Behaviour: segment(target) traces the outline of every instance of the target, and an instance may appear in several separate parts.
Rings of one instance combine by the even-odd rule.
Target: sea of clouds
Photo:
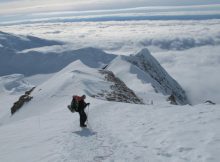
[[[187,50],[181,51],[174,51],[160,52],[153,54],[159,61],[162,65],[169,73],[172,76],[182,85],[190,99],[192,104],[196,104],[204,102],[207,100],[210,100],[217,103],[220,103],[220,77],[219,73],[220,69],[220,46],[204,46],[202,47],[198,47]]]
[[[211,99],[213,102],[220,103],[220,77],[219,73],[220,69],[220,19],[210,19],[208,20],[159,20],[155,21],[147,20],[138,21],[134,20],[130,21],[81,22],[65,22],[45,23],[23,24],[0,26],[0,30],[7,32],[18,34],[31,35],[44,38],[63,41],[67,44],[61,47],[65,50],[87,47],[95,47],[111,53],[128,55],[133,54],[144,48],[148,48],[159,61],[162,65],[183,87],[185,89],[193,104],[197,104]]]

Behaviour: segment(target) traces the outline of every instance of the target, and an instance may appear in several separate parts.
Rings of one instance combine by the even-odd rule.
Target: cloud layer
[[[72,48],[94,47],[113,52],[128,53],[137,52],[139,49],[147,47],[154,51],[157,49],[162,50],[182,50],[208,45],[220,45],[220,20],[206,20],[200,21],[136,21],[114,22],[91,22],[71,23],[73,22],[65,23],[53,23],[43,24],[45,23],[33,24],[8,26],[4,26],[0,27],[3,31],[21,34],[33,34],[37,36],[65,41],[71,43]]]
[[[168,72],[182,85],[190,99],[193,104],[196,104],[204,102],[207,100],[210,100],[217,103],[220,103],[220,85],[219,87],[220,79],[219,73],[220,69],[220,53],[219,55],[220,46],[205,46],[203,47],[196,48],[184,51],[172,51],[167,52],[157,53],[155,55]]]
[[[74,49],[86,47],[96,47],[114,53],[127,55],[134,53],[145,47],[149,48],[152,53],[159,61],[162,65],[184,88],[194,104],[198,104],[207,100],[212,100],[217,103],[220,103],[220,79],[219,75],[220,67],[220,57],[219,53],[220,49],[220,20],[205,20],[201,21],[197,20],[190,20],[186,21],[136,21],[114,22],[104,22],[56,23],[50,23],[28,24],[9,26],[0,26],[0,30],[18,34],[29,34],[49,39],[62,40],[69,43],[65,47],[65,49],[71,48]]]

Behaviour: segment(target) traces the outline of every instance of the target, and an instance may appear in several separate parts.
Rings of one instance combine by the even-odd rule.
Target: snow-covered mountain
[[[116,75],[118,77],[125,82],[128,86],[130,88],[138,92],[143,92],[143,89],[145,89],[146,93],[140,95],[144,98],[147,94],[149,98],[152,95],[156,96],[155,95],[155,94],[151,92],[159,92],[165,95],[173,95],[178,103],[181,104],[189,104],[189,102],[186,95],[184,90],[182,88],[177,82],[177,81],[172,78],[159,63],[150,53],[147,49],[143,49],[135,55],[127,56],[119,56],[108,65],[107,69],[113,71]]]
[[[110,63],[107,69],[111,71],[125,83],[128,87],[134,91],[147,103],[166,101],[168,96],[173,95],[178,104],[188,104],[188,101],[184,91],[181,87],[160,65],[147,49],[144,49],[134,56],[119,56],[115,59],[116,55],[106,53],[102,50],[90,47],[76,50],[68,49],[67,46],[62,46],[62,43],[51,41],[29,36],[18,36],[11,34],[1,32],[0,66],[0,75],[6,75],[18,73],[28,76],[38,74],[48,74],[57,72],[74,61],[79,60],[86,65],[93,68],[101,68]],[[147,91],[142,91],[143,87]]]
[[[188,105],[180,107],[168,104],[168,103],[148,105],[125,103],[104,100],[101,94],[108,94],[114,91],[114,82],[109,81],[98,69],[92,68],[87,66],[78,60],[70,64],[47,80],[36,87],[32,93],[33,99],[12,116],[10,116],[10,108],[7,102],[12,95],[9,96],[1,103],[0,108],[9,111],[1,111],[6,114],[0,115],[0,142],[2,147],[0,147],[0,161],[14,162],[39,161],[39,162],[58,161],[84,161],[88,162],[93,161],[136,161],[140,162],[145,161],[162,161],[166,162],[173,161],[197,161],[214,162],[218,161],[219,157],[218,151],[219,147],[219,116],[220,112],[217,106],[203,104],[192,107]],[[87,94],[86,102],[91,102],[90,110],[87,107],[88,121],[88,128],[83,129],[79,128],[79,118],[77,113],[73,114],[66,107],[71,101],[72,95],[77,95]],[[119,69],[125,67],[120,63]]]
[[[62,104],[66,101],[64,105],[59,105],[64,108],[70,102],[72,95],[79,95],[86,94],[94,98],[105,100],[124,102],[128,103],[132,103],[143,104],[142,100],[140,99],[130,90],[122,83],[113,79],[109,79],[109,72],[104,70],[100,70],[93,68],[88,67],[79,60],[73,62],[46,81],[39,85],[37,87],[32,93],[33,97],[33,101],[24,107],[30,107],[23,111],[19,112],[12,120],[16,118],[22,114],[22,119],[27,117],[53,109],[58,103]],[[21,75],[11,75],[7,77],[1,77],[5,81],[10,79],[4,87],[8,91],[13,89],[17,84],[17,93],[22,87],[24,92],[26,90],[24,86],[29,84],[23,80]],[[38,109],[34,109],[31,107],[38,107]],[[48,106],[45,108],[44,104]],[[26,111],[29,111],[28,115]],[[22,81],[21,85],[19,83]],[[29,85],[29,90],[31,87]]]
[[[49,47],[56,50],[49,51],[42,51],[42,47],[43,48],[54,45],[61,45],[64,43],[49,40],[41,39],[36,37],[30,36],[18,36],[6,33],[0,32],[0,76],[13,74],[18,73],[26,75],[45,74],[57,72],[72,62],[76,60],[81,60],[85,64],[91,67],[96,68],[101,67],[107,64],[116,57],[115,55],[106,53],[101,50],[94,48],[90,47],[76,50],[72,50],[64,49],[61,51],[56,51],[57,46]]]
[[[108,54],[98,49],[92,48],[85,48],[83,49],[60,52],[49,52],[47,53],[35,51],[30,51],[26,53],[4,53],[0,55],[1,64],[0,65],[0,75],[6,75],[16,73],[20,73],[25,75],[44,74],[52,73],[57,72],[72,62],[78,60],[80,60],[85,64],[91,67],[96,68],[104,66],[108,63],[116,56],[112,54]]]
[[[13,34],[7,33],[0,31],[0,48],[2,51],[2,48],[10,49],[16,51],[18,51],[26,49],[35,48],[45,46],[57,45],[61,45],[64,43],[60,42],[51,40],[47,40],[32,36],[15,35]]]
[[[46,46],[33,49],[27,49],[23,51],[0,45],[1,56],[0,72],[14,73],[18,69],[22,74],[14,74],[0,77],[0,162],[27,162],[31,161],[44,162],[53,161],[57,162],[64,161],[68,162],[77,161],[93,162],[106,161],[133,161],[141,162],[146,161],[157,162],[161,161],[166,162],[174,161],[181,162],[195,161],[214,162],[219,161],[220,132],[218,128],[220,123],[219,117],[220,113],[218,106],[207,103],[193,106],[187,105],[181,106],[169,104],[166,100],[169,94],[174,94],[179,104],[186,104],[188,100],[179,84],[167,73],[146,49],[133,56],[114,56],[94,48],[87,48],[76,50],[70,50],[66,49],[58,51],[41,50]],[[86,94],[86,102],[92,103],[86,110],[88,117],[88,128],[80,129],[79,124],[78,112],[73,114],[66,108],[71,101],[73,95],[81,95]],[[29,95],[34,98],[22,106],[15,114],[11,115],[10,109],[25,91],[32,88],[32,80],[37,86]],[[38,75],[39,72],[46,73],[56,72],[52,74]],[[104,69],[99,69],[106,64],[110,64]],[[51,46],[52,49],[57,49]]]
[[[5,75],[17,73],[20,73],[24,75],[47,74],[57,72],[69,64],[74,61],[79,60],[86,65],[93,68],[100,68],[110,63],[107,69],[108,69],[114,73],[133,90],[148,103],[161,101],[162,97],[164,102],[169,95],[173,95],[178,104],[188,104],[188,101],[184,91],[181,87],[160,65],[147,49],[144,49],[134,56],[119,56],[114,61],[115,55],[106,53],[103,51],[92,47],[75,50],[66,49],[65,46],[60,46],[58,51],[58,46],[51,46],[55,42],[28,36],[17,36],[5,33],[1,33],[2,47],[0,51],[0,75]],[[142,88],[146,90],[143,94]],[[19,46],[19,50],[15,45],[14,44]],[[160,94],[156,94],[155,92],[160,92]],[[132,75],[136,75],[136,77],[132,77]],[[30,46],[30,42],[33,44]],[[139,88],[141,88],[141,93],[139,89]]]

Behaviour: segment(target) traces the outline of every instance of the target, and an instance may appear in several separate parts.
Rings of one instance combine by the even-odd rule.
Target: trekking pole
[[[89,120],[89,105],[88,105],[87,118],[87,125],[89,125],[88,118]]]
[[[92,130],[91,125],[89,123],[89,119],[88,121],[89,117],[89,105],[88,105],[87,118],[87,123],[88,127]]]

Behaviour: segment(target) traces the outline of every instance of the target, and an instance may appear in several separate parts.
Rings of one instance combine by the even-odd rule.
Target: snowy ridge
[[[64,44],[56,41],[51,41],[35,37],[29,36],[18,36],[0,32],[0,43],[2,46],[0,52],[0,76],[13,74],[16,73],[23,74],[27,76],[38,74],[47,74],[57,72],[59,71],[72,62],[79,59],[85,64],[91,67],[96,68],[101,67],[109,63],[112,59],[116,57],[115,55],[106,53],[101,50],[95,48],[89,47],[81,49],[74,50],[68,49],[60,51],[56,51],[57,46],[51,46],[54,45],[58,45],[62,48],[66,48],[60,45]],[[49,45],[52,50],[54,47],[54,50],[48,51],[49,50],[44,51],[43,49],[48,47]]]
[[[0,55],[0,57],[2,56],[5,63],[1,66],[6,66],[10,68],[6,69],[1,68],[0,73],[0,75],[4,75],[14,73],[21,73],[26,75],[43,74],[47,74],[57,72],[59,71],[74,61],[79,60],[80,60],[85,64],[91,67],[96,68],[101,67],[107,64],[114,58],[115,58],[115,55],[109,54],[106,53],[98,49],[92,48],[85,48],[83,49],[75,50],[60,52],[62,53],[52,52],[47,52],[49,53],[34,51],[30,51],[26,53],[21,53],[8,55],[8,54],[4,56]]]
[[[127,87],[125,83],[120,80],[119,78],[115,77],[115,76],[111,71],[103,70],[99,70],[99,72],[105,76],[105,80],[113,83],[110,87],[111,91],[103,91],[97,95],[95,95],[95,99],[96,97],[100,98],[100,97],[108,100],[109,101],[113,101],[129,103],[138,104],[144,104],[142,99],[138,97],[137,96],[132,90]]]
[[[140,91],[136,88],[143,88],[139,85],[145,86],[146,91],[151,91],[152,93],[152,87],[151,89],[149,83],[157,93],[158,92],[159,92],[165,95],[174,95],[177,102],[182,105],[187,104],[189,104],[189,102],[184,91],[181,87],[163,68],[158,62],[150,53],[147,49],[144,49],[135,55],[131,56],[120,56],[110,64],[107,68],[108,69],[112,71],[120,78],[132,89],[136,91]],[[131,75],[131,73],[136,75],[136,77],[132,79],[131,78],[130,80],[128,75]],[[123,68],[119,68],[123,66],[124,64]],[[128,62],[130,63],[125,63]]]
[[[13,119],[14,120],[30,117],[30,116],[47,112],[52,110],[56,105],[61,103],[63,104],[63,100],[65,101],[66,105],[59,105],[65,108],[67,104],[69,104],[73,95],[80,95],[85,94],[91,97],[97,98],[98,94],[104,93],[108,96],[103,96],[102,98],[98,97],[98,98],[103,100],[107,100],[130,103],[143,104],[141,100],[130,90],[123,84],[118,82],[106,80],[106,76],[101,73],[98,69],[88,67],[79,60],[70,64],[66,67],[57,73],[48,80],[36,87],[36,88],[32,93],[33,99],[26,105],[22,108],[18,112]],[[38,109],[34,109],[31,107],[38,107]],[[122,86],[121,88],[116,86]]]

